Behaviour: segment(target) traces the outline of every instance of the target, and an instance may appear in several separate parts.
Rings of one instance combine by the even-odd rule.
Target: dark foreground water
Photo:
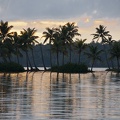
[[[102,72],[104,71],[98,72],[98,71],[93,74],[92,73],[86,74],[61,74],[45,72],[46,73],[40,72],[33,73],[5,74],[0,74],[0,119],[3,120],[120,120],[120,75],[115,73],[107,72]]]

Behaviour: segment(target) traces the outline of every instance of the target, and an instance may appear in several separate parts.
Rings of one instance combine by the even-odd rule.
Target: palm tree
[[[112,59],[115,58],[116,58],[117,62],[117,68],[119,72],[120,68],[120,62],[119,64],[120,56],[120,41],[117,41],[113,43],[112,46],[110,50],[110,54]]]
[[[110,36],[109,31],[106,31],[106,27],[102,26],[104,25],[99,25],[98,29],[97,27],[96,29],[96,33],[94,34],[90,34],[93,35],[93,40],[96,39],[97,39],[97,43],[100,39],[101,37],[101,43],[105,43],[107,39],[106,37],[110,37],[111,35]]]
[[[97,60],[101,61],[100,54],[104,51],[102,50],[98,50],[98,47],[96,46],[91,45],[87,47],[89,47],[89,52],[85,52],[85,56],[86,54],[88,58],[91,59],[91,72],[93,69],[93,67],[96,60]]]
[[[44,61],[43,52],[42,48],[42,44],[40,42],[39,46],[40,44],[40,49],[42,60],[43,65],[44,69],[45,71],[46,69],[46,67]]]
[[[98,29],[97,27],[96,29],[96,33],[94,34],[90,34],[93,35],[93,40],[96,39],[97,39],[97,43],[100,39],[101,37],[101,42],[102,44],[106,43],[106,42],[109,36],[110,38],[111,36],[109,33],[109,31],[106,31],[106,27],[102,26],[104,25],[99,25]],[[110,65],[109,64],[106,50],[104,45],[103,45],[105,53],[106,61],[109,69],[110,69]]]
[[[1,41],[0,44],[0,57],[1,57],[3,62],[7,62],[7,60],[8,48],[6,48],[5,43],[4,45]]]
[[[75,45],[75,49],[77,52],[79,56],[78,59],[78,64],[80,64],[80,59],[82,51],[86,48],[87,44],[85,44],[85,41],[88,39],[82,39],[84,40],[76,38]]]
[[[112,39],[112,35],[111,37],[110,35],[106,41],[106,44],[107,42],[110,46],[111,48],[112,43],[114,43],[116,41]]]
[[[6,21],[7,22],[3,22],[1,19],[0,26],[0,38],[2,41],[3,43],[5,39],[11,36],[9,35],[11,34],[10,31],[13,27],[14,26],[8,26],[8,22]]]
[[[69,23],[69,21],[66,25],[65,24],[66,28],[67,33],[66,38],[68,42],[66,43],[69,43],[70,51],[70,63],[71,61],[71,55],[72,47],[73,39],[75,36],[79,36],[80,34],[78,32],[78,26],[75,26],[75,25],[74,21],[73,23]]]
[[[59,26],[58,30],[57,30],[60,36],[61,41],[61,45],[62,59],[62,63],[64,66],[64,58],[66,54],[67,56],[68,50],[67,52],[67,47],[69,43],[68,38],[68,32],[65,25],[61,26]]]
[[[52,60],[51,49],[51,45],[53,41],[54,37],[54,28],[50,29],[49,27],[45,29],[47,30],[43,32],[43,36],[41,36],[45,38],[45,39],[43,43],[44,44],[48,41],[49,41],[50,49],[50,64],[52,68]]]
[[[61,49],[62,43],[60,34],[57,32],[54,34],[54,40],[53,41],[52,48],[51,48],[53,52],[56,52],[57,58],[56,56],[57,60],[57,66],[59,66],[59,52],[61,52]]]
[[[7,22],[3,22],[1,19],[0,26],[0,39],[1,51],[2,49],[1,54],[1,56],[3,59],[5,63],[7,61],[6,57],[8,57],[10,59],[11,54],[11,50],[13,50],[11,46],[12,46],[11,42],[12,44],[11,38],[11,34],[10,30],[14,27],[12,26],[8,26],[8,22],[6,21]]]
[[[23,31],[21,31],[21,36],[20,37],[22,44],[22,50],[25,51],[26,55],[27,71],[28,70],[29,70],[28,66],[28,62],[32,71],[33,69],[29,58],[28,51],[30,48],[32,50],[34,45],[36,44],[34,43],[39,43],[35,40],[39,37],[34,35],[35,34],[37,30],[35,28],[31,29],[32,28],[27,28],[27,30],[23,29]],[[36,70],[37,68],[35,64]],[[33,58],[35,57],[33,56],[32,56]]]
[[[3,44],[4,44],[4,46],[7,50],[6,56],[8,59],[10,63],[11,61],[12,54],[14,54],[15,53],[12,39],[10,38],[6,38]]]
[[[108,37],[108,39],[106,41],[107,44],[109,44],[109,48],[111,51],[112,45],[112,44],[116,41],[112,39],[112,36]],[[112,67],[113,70],[114,68],[113,61],[114,60],[110,59]]]
[[[19,56],[22,57],[23,57],[22,52],[21,54],[22,46],[21,48],[22,44],[21,46],[20,36],[16,33],[18,32],[14,32],[12,33],[12,37],[11,37],[13,42],[13,46],[15,50],[14,51],[15,56],[16,54],[18,65],[20,63],[19,60]]]

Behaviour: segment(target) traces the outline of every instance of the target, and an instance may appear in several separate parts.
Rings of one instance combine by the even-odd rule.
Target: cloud
[[[120,31],[120,17],[119,10],[120,0],[0,0],[1,4],[0,5],[0,15],[2,20],[10,21],[10,23],[14,26],[14,30],[18,31],[18,32],[24,28],[30,27],[33,28],[35,27],[38,31],[37,33],[41,36],[46,27],[54,27],[65,24],[65,23],[70,22],[76,22],[79,27],[79,30],[82,35],[82,37],[90,39],[88,41],[92,40],[90,34],[95,32],[95,28],[99,26],[101,24],[105,26],[107,26],[108,30],[110,30],[113,35],[114,38],[117,39],[119,38],[118,31]]]
[[[120,0],[96,0],[98,1],[94,0],[5,0],[1,0],[0,8],[2,8],[3,9],[1,15],[2,15],[2,19],[17,20],[27,20],[29,19],[34,20],[36,19],[41,20],[54,19],[59,20],[67,19],[75,17],[82,16],[85,14],[87,15],[91,15],[94,18],[100,18],[109,17],[107,18],[116,17],[120,17],[119,10]],[[4,13],[5,10],[5,15]]]
[[[80,17],[75,19],[75,21],[76,23],[79,28],[79,33],[82,35],[81,38],[87,38],[87,42],[91,42],[92,38],[91,34],[96,32],[96,29],[94,29],[100,25],[100,24],[105,26],[106,28],[107,26],[106,30],[110,31],[110,33],[113,37],[114,39],[118,40],[120,38],[119,33],[120,29],[119,25],[120,27],[120,19],[112,19],[112,20],[105,18],[107,19],[93,19],[90,17],[85,16],[80,18]],[[37,31],[36,35],[38,35],[41,39],[43,31],[46,31],[46,28],[49,27],[49,28],[58,27],[59,25],[63,25],[67,23],[69,21],[65,21],[51,20],[42,20],[44,21],[40,20],[34,21],[35,20],[31,20],[27,21],[15,21],[9,22],[9,25],[13,25],[14,26],[12,31],[17,31],[19,33],[24,29],[22,28],[27,29],[28,27],[37,29]]]

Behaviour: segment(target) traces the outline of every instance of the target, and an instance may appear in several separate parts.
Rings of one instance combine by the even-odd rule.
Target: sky
[[[90,35],[96,32],[96,27],[99,27],[99,25],[103,25],[107,28],[105,29],[111,32],[110,33],[115,41],[120,39],[120,0],[0,0],[0,19],[4,21],[8,21],[9,25],[13,25],[14,26],[12,30],[13,31],[17,31],[19,34],[23,29],[27,29],[28,27],[37,29],[37,33],[36,34],[41,38],[42,34],[46,27],[50,27],[50,28],[54,27],[58,27],[59,25],[63,25],[67,23],[68,22],[75,22],[76,24],[79,28],[79,33],[81,34],[80,39],[87,39],[87,42],[91,42],[93,37],[94,36]]]

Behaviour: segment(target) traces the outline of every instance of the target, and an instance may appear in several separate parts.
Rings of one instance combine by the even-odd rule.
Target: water
[[[120,120],[120,75],[115,73],[102,71],[98,71],[93,74],[92,73],[84,74],[66,74],[58,73],[60,74],[55,73],[45,72],[28,73],[10,74],[0,74],[0,119],[3,120]]]
[[[108,68],[93,68],[93,71],[104,71]],[[38,67],[39,70],[44,70],[44,67]],[[25,70],[27,70],[27,67],[24,67]],[[51,67],[46,67],[48,69]],[[90,67],[87,69],[92,69]],[[35,68],[34,66],[33,68]]]

